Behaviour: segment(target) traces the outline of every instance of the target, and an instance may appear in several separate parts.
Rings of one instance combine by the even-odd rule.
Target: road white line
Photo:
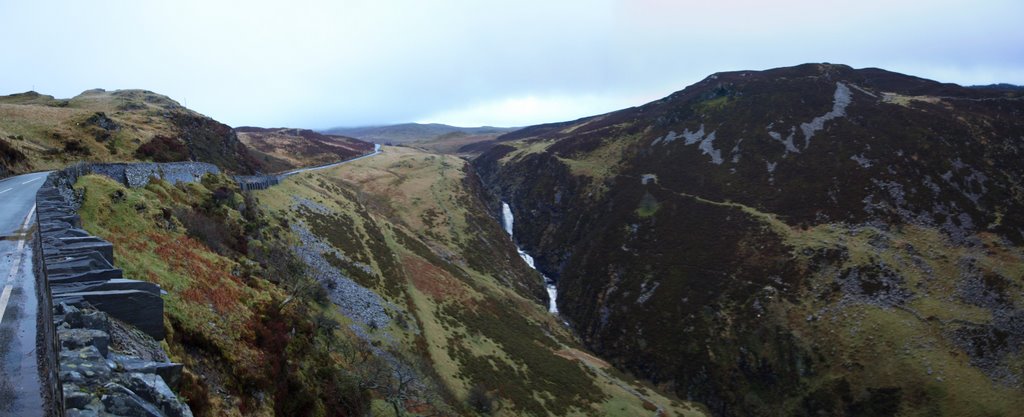
[[[23,185],[39,180],[43,179],[45,177],[36,177],[36,178],[20,183]]]
[[[0,191],[0,194],[2,194],[12,190],[12,188],[7,188],[9,189],[6,189],[2,191]]]
[[[12,290],[12,285],[6,285],[3,290],[2,295],[0,295],[0,324],[2,324],[3,319],[10,297]]]
[[[6,280],[6,284],[0,297],[0,323],[1,325],[5,314],[13,287],[13,281],[20,269],[26,239],[20,239],[14,254],[15,258],[12,264],[12,268]],[[29,224],[36,209],[34,204],[22,224],[21,231],[27,232]]]

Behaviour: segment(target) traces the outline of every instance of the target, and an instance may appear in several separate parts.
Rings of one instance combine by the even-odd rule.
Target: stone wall
[[[67,416],[116,415],[167,417],[192,416],[188,406],[178,400],[172,389],[180,379],[181,365],[168,362],[157,341],[164,338],[162,290],[156,284],[125,278],[121,269],[115,267],[113,245],[81,229],[81,220],[76,211],[75,194],[71,187],[80,176],[91,173],[105,175],[130,186],[143,186],[154,176],[171,182],[198,181],[205,173],[219,173],[215,166],[199,163],[176,163],[172,164],[81,164],[51,174],[37,193],[38,256],[40,260],[37,278],[43,281],[40,303],[52,307],[45,315],[51,325],[44,326],[41,346],[53,346],[57,364],[58,381],[53,385],[60,394],[55,397]],[[139,343],[140,338],[149,341],[150,349],[128,348],[119,353],[117,346]],[[114,328],[135,328],[141,335],[121,338]],[[157,356],[143,357],[127,353],[140,351],[161,352]]]
[[[53,318],[52,299],[48,281],[43,266],[43,251],[40,237],[37,230],[33,235],[33,270],[36,281],[37,301],[37,322],[38,330],[36,346],[39,351],[39,357],[42,367],[40,374],[40,384],[44,392],[43,415],[56,417],[65,415],[62,398],[62,386],[59,376],[59,347]]]
[[[234,176],[233,178],[238,184],[241,190],[245,191],[258,190],[263,190],[280,183],[281,176],[275,175],[256,175],[254,176]]]
[[[56,186],[70,188],[80,176],[90,174],[97,174],[109,177],[129,187],[143,187],[149,183],[150,178],[158,178],[173,184],[180,182],[197,182],[206,174],[218,174],[222,171],[213,164],[198,162],[173,162],[171,163],[79,163],[53,174],[58,176]]]

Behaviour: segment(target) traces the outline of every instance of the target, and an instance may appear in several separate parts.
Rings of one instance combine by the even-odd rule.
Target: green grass
[[[715,111],[719,111],[726,107],[729,103],[730,98],[727,96],[723,96],[699,102],[693,105],[694,109],[695,110],[703,113]]]
[[[1011,275],[1024,260],[1017,249],[994,244],[987,251],[951,245],[937,230],[907,225],[897,231],[884,231],[871,227],[831,224],[787,232],[786,242],[793,246],[793,255],[807,264],[831,262],[839,268],[866,268],[884,264],[906,280],[903,286],[916,295],[900,308],[885,308],[857,303],[842,306],[827,298],[814,300],[797,307],[787,307],[787,314],[794,319],[787,324],[829,353],[831,368],[828,374],[812,379],[812,386],[824,387],[827,381],[842,379],[850,383],[854,397],[867,395],[869,388],[890,387],[899,388],[901,397],[901,415],[1011,415],[1024,404],[1014,389],[996,382],[970,363],[968,356],[947,337],[963,321],[984,325],[993,319],[989,309],[967,303],[957,296],[961,278],[958,261],[966,257],[979,259],[980,269]],[[824,269],[808,276],[812,291],[824,291],[832,285],[836,269]],[[841,262],[831,261],[806,253],[821,253],[824,248],[844,254]],[[885,250],[873,245],[873,241],[888,241]],[[1005,363],[1012,368],[1017,358],[1009,357]],[[814,322],[800,319],[816,314]]]
[[[645,194],[641,200],[640,205],[636,211],[638,216],[642,218],[646,218],[654,216],[660,207],[659,203],[657,201],[654,196],[649,193],[645,193]]]
[[[607,191],[607,181],[621,173],[624,167],[623,160],[627,159],[626,154],[631,146],[635,145],[642,135],[630,135],[628,136],[616,137],[605,139],[601,145],[591,152],[568,155],[557,155],[558,160],[567,166],[572,174],[591,179],[590,188],[595,194],[594,198],[598,197]]]

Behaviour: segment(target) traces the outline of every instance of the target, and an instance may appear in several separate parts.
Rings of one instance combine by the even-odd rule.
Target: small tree
[[[494,407],[493,400],[488,392],[480,385],[475,383],[471,388],[468,394],[467,403],[468,401],[469,406],[479,413],[489,415],[494,411]]]

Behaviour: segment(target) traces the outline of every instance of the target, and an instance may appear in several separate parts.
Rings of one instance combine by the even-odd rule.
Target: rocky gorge
[[[619,367],[707,405],[715,415],[894,415],[901,411],[930,409],[929,415],[961,415],[981,407],[1009,416],[1020,401],[1021,332],[1008,324],[1023,308],[1020,244],[1023,238],[1020,164],[1015,159],[1022,151],[1021,99],[1019,91],[964,88],[885,71],[828,64],[809,64],[795,67],[714,74],[681,91],[642,106],[573,121],[527,127],[505,135],[473,162],[487,191],[516,209],[516,244],[533,255],[537,268],[557,281],[559,312],[593,350]],[[502,201],[493,198],[490,209],[500,214]],[[950,397],[993,399],[955,402]]]

